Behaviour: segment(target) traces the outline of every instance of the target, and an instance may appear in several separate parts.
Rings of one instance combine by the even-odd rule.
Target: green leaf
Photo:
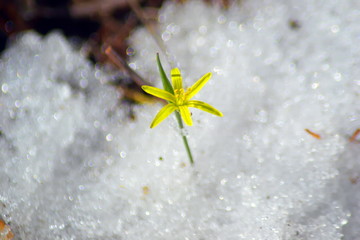
[[[160,75],[164,89],[165,90],[171,93],[172,94],[174,94],[174,91],[172,86],[163,69],[160,59],[158,52],[157,54],[157,62],[160,74]]]

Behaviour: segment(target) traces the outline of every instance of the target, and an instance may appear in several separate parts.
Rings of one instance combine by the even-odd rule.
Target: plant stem
[[[182,138],[185,146],[185,148],[187,152],[188,156],[190,160],[191,165],[195,164],[194,163],[194,161],[192,155],[187,139],[186,135],[184,135],[183,131],[184,127],[181,117],[179,113],[180,112],[175,111],[175,113],[178,123],[179,127],[181,131]]]

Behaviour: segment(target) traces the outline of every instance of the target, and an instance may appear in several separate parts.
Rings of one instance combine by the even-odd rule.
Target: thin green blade
[[[172,86],[163,69],[160,59],[158,52],[157,55],[157,62],[160,74],[160,75],[164,89],[165,90],[173,94],[174,94],[174,91]]]

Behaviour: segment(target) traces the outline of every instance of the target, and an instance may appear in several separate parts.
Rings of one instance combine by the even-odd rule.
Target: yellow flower
[[[210,105],[201,101],[193,100],[189,100],[199,92],[211,77],[211,73],[208,73],[203,76],[192,86],[185,91],[182,85],[182,79],[180,71],[177,67],[171,70],[171,78],[174,91],[174,94],[165,90],[157,88],[150,86],[142,86],[142,89],[149,94],[168,101],[168,104],[161,109],[155,117],[149,128],[153,128],[163,121],[167,117],[176,110],[180,112],[182,118],[187,125],[192,126],[192,121],[191,114],[188,107],[193,107],[210,113],[222,117],[223,115],[222,113]]]

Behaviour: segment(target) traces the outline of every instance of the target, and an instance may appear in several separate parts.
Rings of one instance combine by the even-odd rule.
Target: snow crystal
[[[170,117],[154,129],[149,129],[150,123],[162,104],[134,106],[135,120],[129,118],[128,107],[120,104],[118,92],[107,83],[111,77],[100,69],[94,67],[58,33],[51,33],[43,39],[35,33],[24,33],[3,55],[0,61],[0,131],[0,211],[2,219],[8,224],[17,239],[222,239],[314,239],[319,240],[360,239],[360,183],[359,144],[348,139],[360,125],[359,89],[360,57],[358,43],[360,14],[358,1],[271,1],[253,0],[240,2],[226,10],[197,1],[189,1],[182,5],[170,2],[162,8],[159,18],[160,26],[159,33],[167,48],[168,56],[161,55],[166,72],[171,69],[166,59],[181,69],[185,83],[188,87],[201,76],[211,70],[213,77],[195,98],[209,103],[224,113],[222,118],[193,109],[194,126],[186,129],[195,159],[195,165],[190,167],[174,118]],[[138,29],[131,37],[130,66],[155,85],[161,87],[155,59],[156,52],[161,52],[145,29]],[[319,140],[308,133],[305,128],[320,135]]]

